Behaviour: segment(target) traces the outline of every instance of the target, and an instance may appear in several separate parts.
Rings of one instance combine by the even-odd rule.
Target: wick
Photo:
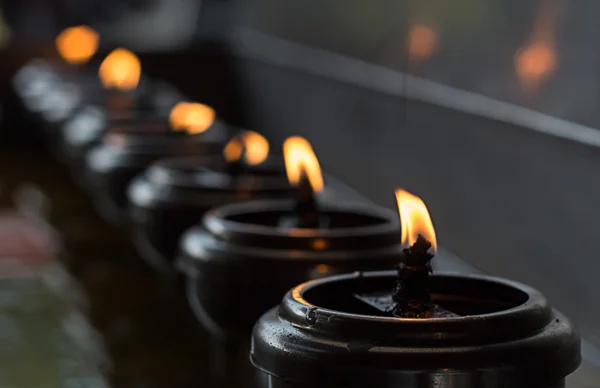
[[[243,162],[242,163],[241,158],[236,161],[232,162],[227,162],[226,168],[225,169],[228,175],[236,177],[242,175],[246,170],[246,166]]]
[[[428,252],[432,245],[428,240],[419,234],[415,243],[411,246],[403,250],[404,254],[404,260],[400,264],[398,268],[398,279],[396,289],[393,296],[394,301],[397,303],[395,315],[399,316],[408,317],[423,317],[428,316],[431,311],[435,306],[431,302],[429,278],[429,274],[432,273],[431,260],[434,256]]]
[[[297,187],[297,194],[298,192],[297,200],[294,211],[298,218],[299,223],[299,227],[306,228],[318,228],[319,226],[320,216],[317,201],[315,197],[313,188],[309,180],[306,175],[303,175]]]

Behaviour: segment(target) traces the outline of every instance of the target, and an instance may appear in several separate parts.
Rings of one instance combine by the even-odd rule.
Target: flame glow
[[[419,234],[428,240],[432,245],[434,251],[437,251],[437,243],[436,236],[432,221],[426,206],[420,198],[408,192],[398,188],[395,192],[400,216],[401,228],[401,241],[403,244],[407,243],[410,247],[415,243]]]
[[[203,132],[210,128],[215,121],[216,115],[214,109],[204,104],[198,103],[180,102],[170,111],[169,122],[173,131],[186,131],[190,134],[198,134]]]
[[[269,149],[269,144],[266,138],[258,133],[253,131],[245,131],[236,136],[228,142],[223,151],[225,158],[228,162],[236,162],[241,158],[243,153],[245,162],[249,165],[257,165],[263,162],[268,157]]]
[[[524,84],[528,85],[535,84],[544,78],[552,74],[557,69],[557,58],[556,53],[551,44],[544,42],[537,42],[520,50],[515,57],[515,67],[518,75]]]
[[[408,38],[408,52],[410,59],[418,60],[422,61],[427,59],[437,50],[438,40],[437,34],[431,27],[424,25],[415,25],[410,28]]]
[[[74,64],[82,64],[88,62],[98,49],[100,38],[98,32],[87,26],[76,26],[67,28],[58,35],[55,41],[56,47],[59,54],[67,63]]]
[[[141,64],[139,58],[132,52],[122,48],[118,48],[111,52],[103,61],[99,69],[99,76],[103,85],[107,88],[113,88],[125,91],[130,91],[135,89],[139,82],[141,74]]]
[[[567,4],[566,0],[547,0],[539,3],[539,7],[536,12],[535,18],[529,38],[527,43],[522,46],[516,53],[514,57],[514,64],[517,75],[523,86],[530,91],[534,91],[558,69],[559,65],[559,57],[557,49],[557,35],[559,31],[561,18],[565,15],[564,8]]]
[[[283,145],[283,149],[286,171],[289,182],[294,186],[299,184],[303,176],[307,177],[314,192],[319,192],[323,191],[324,185],[323,178],[318,160],[309,142],[301,137],[295,136],[287,139]]]

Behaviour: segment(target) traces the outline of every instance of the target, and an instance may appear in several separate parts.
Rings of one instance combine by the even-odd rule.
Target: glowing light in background
[[[558,69],[559,65],[559,60],[556,48],[556,36],[558,23],[563,12],[564,0],[546,0],[539,3],[539,7],[536,15],[534,24],[527,43],[518,49],[514,57],[514,65],[517,76],[523,87],[530,90],[536,89]]]
[[[518,51],[515,57],[515,65],[516,71],[522,83],[531,86],[538,84],[541,80],[555,72],[557,65],[557,57],[556,52],[550,44],[543,42],[537,42]]]
[[[409,59],[421,61],[426,60],[434,54],[438,47],[438,37],[435,31],[430,26],[419,24],[411,27],[409,30],[407,42]]]
[[[243,156],[246,163],[251,166],[260,164],[267,159],[269,152],[269,144],[267,138],[256,132],[247,130],[231,139],[224,148],[224,157],[229,162],[236,162]]]
[[[59,54],[67,63],[74,64],[82,64],[88,62],[97,51],[99,46],[100,38],[99,34],[94,30],[87,26],[75,26],[64,29],[58,36],[55,41],[56,47]]]
[[[207,105],[199,103],[180,102],[170,111],[169,122],[173,131],[186,131],[190,134],[198,134],[204,132],[210,128],[216,119],[216,113],[214,109]]]
[[[107,88],[113,88],[125,91],[130,91],[136,89],[140,79],[141,73],[141,64],[139,58],[132,52],[122,48],[118,48],[111,52],[103,61],[99,69],[99,76],[103,85]]]

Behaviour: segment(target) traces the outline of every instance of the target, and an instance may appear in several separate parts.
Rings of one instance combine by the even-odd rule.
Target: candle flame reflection
[[[438,38],[436,33],[430,26],[419,24],[417,25],[411,26],[408,35],[408,52],[409,58],[413,60],[424,61],[433,55],[437,49],[438,43]]]
[[[319,192],[323,191],[324,185],[323,179],[319,162],[309,142],[304,138],[297,136],[287,138],[283,145],[283,149],[286,171],[288,179],[291,185],[295,186],[299,184],[303,177],[307,178],[314,192]]]
[[[559,61],[557,49],[557,35],[560,21],[564,14],[565,0],[546,0],[541,2],[535,16],[535,20],[527,44],[523,45],[516,53],[514,59],[514,64],[517,75],[523,86],[531,91],[535,90],[559,68]]]
[[[203,132],[210,128],[216,119],[216,114],[213,108],[207,105],[199,103],[180,102],[174,106],[170,113],[169,120],[170,125],[173,131],[185,131],[191,134],[198,134]]]
[[[74,64],[82,64],[88,62],[98,49],[100,38],[98,32],[87,26],[75,26],[64,29],[58,36],[55,41],[56,47],[59,54],[67,63]]]
[[[135,89],[139,82],[141,74],[141,64],[139,58],[131,51],[121,48],[117,48],[106,57],[99,68],[99,76],[103,85],[107,88],[112,88],[124,91],[130,91]]]
[[[436,236],[432,221],[426,206],[420,198],[408,192],[398,188],[395,192],[399,211],[401,226],[401,243],[411,246],[416,242],[418,236],[421,235],[431,243],[434,251],[437,251],[437,243]]]
[[[237,135],[228,142],[223,151],[225,159],[230,163],[238,161],[242,156],[248,165],[257,165],[265,161],[268,156],[269,150],[269,144],[266,138],[257,132],[247,130]]]
[[[524,84],[528,86],[536,84],[544,78],[552,74],[557,69],[557,59],[556,52],[549,42],[535,42],[530,45],[518,51],[515,57],[515,66],[518,75]]]
[[[326,240],[322,239],[316,239],[312,242],[312,246],[314,250],[320,251],[326,249],[328,245]],[[316,268],[318,272],[323,272],[323,273],[327,272],[328,268],[328,266],[324,264],[319,264]]]

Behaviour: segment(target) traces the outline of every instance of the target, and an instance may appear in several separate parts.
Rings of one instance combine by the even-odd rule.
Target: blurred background
[[[596,245],[600,230],[600,183],[594,177],[600,163],[600,109],[600,51],[596,49],[600,3],[589,1],[543,0],[287,0],[87,0],[25,0],[1,2],[0,31],[0,73],[5,111],[2,126],[3,147],[28,140],[10,112],[10,81],[15,71],[33,56],[54,56],[54,37],[67,26],[86,23],[98,31],[106,47],[122,45],[140,54],[145,72],[173,83],[190,97],[213,104],[227,122],[258,130],[279,141],[294,133],[310,139],[324,168],[374,202],[393,208],[393,188],[402,187],[419,194],[428,205],[442,246],[477,269],[528,283],[544,292],[553,304],[576,321],[586,341],[584,349],[590,357],[600,343],[600,281],[600,245]],[[19,168],[14,164],[1,167],[7,173]]]

